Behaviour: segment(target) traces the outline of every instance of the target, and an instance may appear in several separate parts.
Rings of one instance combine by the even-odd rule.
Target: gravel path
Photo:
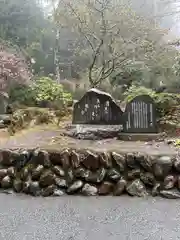
[[[178,210],[180,207],[180,201],[155,198],[150,198],[146,199],[125,197],[115,197],[89,198],[77,197],[43,198],[33,198],[25,196],[20,196],[6,195],[0,194],[0,239],[9,240],[92,240],[96,239],[111,240],[171,240],[180,239],[180,231],[179,227],[180,217],[180,213]]]
[[[122,152],[143,152],[156,155],[162,154],[169,155],[176,155],[176,149],[169,145],[164,142],[144,142],[122,141],[114,139],[107,139],[99,141],[87,140],[81,140],[68,137],[62,135],[62,129],[58,130],[54,129],[48,129],[47,127],[43,129],[36,129],[29,131],[22,132],[21,134],[14,136],[10,138],[4,138],[0,143],[0,148],[32,148],[41,147],[53,149],[59,149],[65,147],[69,147],[81,149],[86,148],[93,150],[101,151],[105,151],[110,150],[108,151],[118,150]]]
[[[47,144],[52,141],[52,138],[55,137],[60,136],[60,131],[56,130],[38,129],[40,130],[33,130],[29,132],[25,132],[19,135],[18,134],[15,136],[9,138],[3,139],[4,140],[0,143],[0,147],[3,148],[7,148],[26,147],[36,147],[41,146],[45,144]]]

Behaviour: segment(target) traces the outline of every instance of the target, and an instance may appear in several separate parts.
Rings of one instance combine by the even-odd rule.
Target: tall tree
[[[40,8],[36,1],[37,0],[15,0],[17,1],[11,0],[0,0],[0,4],[1,14],[0,16],[1,26],[0,34],[4,39],[8,39],[20,46],[26,46],[34,40],[39,38],[39,31],[41,28],[43,23],[42,18],[43,20],[43,13]]]
[[[49,21],[45,16],[43,9],[38,0],[0,0],[0,6],[1,12],[0,19],[1,23],[0,30],[0,38],[12,43],[13,44],[19,46],[23,50],[24,54],[31,58],[35,60],[33,65],[35,73],[41,72],[41,69],[46,69],[47,73],[54,72],[54,68],[53,59],[54,55],[52,49],[54,42],[54,38],[52,30],[52,25]]]
[[[139,16],[126,5],[123,5],[116,1],[108,0],[80,0],[74,1],[68,0],[66,1],[62,1],[56,12],[56,17],[64,28],[65,27],[72,31],[76,36],[76,42],[73,44],[78,47],[76,52],[83,58],[88,65],[88,71],[89,81],[91,86],[97,86],[119,69],[123,68],[126,65],[133,62],[140,61],[143,65],[148,64],[148,66],[153,63],[153,57],[159,52],[164,50],[162,37],[163,38],[164,33],[157,30],[151,22]]]

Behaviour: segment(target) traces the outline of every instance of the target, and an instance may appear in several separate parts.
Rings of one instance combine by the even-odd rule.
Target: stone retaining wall
[[[143,197],[149,195],[155,196],[159,195],[168,198],[180,198],[180,157],[163,155],[159,156],[151,156],[140,153],[128,153],[126,154],[118,152],[93,152],[89,150],[74,150],[65,149],[61,151],[48,151],[38,149],[34,150],[0,150],[0,187],[2,191],[14,191],[18,193],[23,193],[35,196],[61,196],[65,194],[80,194],[85,196],[104,195],[112,195],[119,196],[123,194],[128,194],[131,196]]]

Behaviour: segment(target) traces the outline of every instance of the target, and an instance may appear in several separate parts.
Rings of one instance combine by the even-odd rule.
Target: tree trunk
[[[56,33],[56,40],[54,52],[54,62],[55,68],[56,78],[56,82],[60,84],[61,79],[60,76],[59,61],[59,34],[60,36],[59,31],[57,28]]]

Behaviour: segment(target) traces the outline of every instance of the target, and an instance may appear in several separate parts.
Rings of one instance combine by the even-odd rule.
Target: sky
[[[180,37],[180,0],[129,0],[134,8],[136,12],[140,12],[141,13],[145,15],[143,16],[150,17],[156,19],[157,23],[159,20],[159,26],[163,28],[168,30],[168,34],[166,35],[166,39],[170,41]],[[177,3],[172,3],[172,2],[176,2]],[[166,3],[169,2],[169,4]]]

